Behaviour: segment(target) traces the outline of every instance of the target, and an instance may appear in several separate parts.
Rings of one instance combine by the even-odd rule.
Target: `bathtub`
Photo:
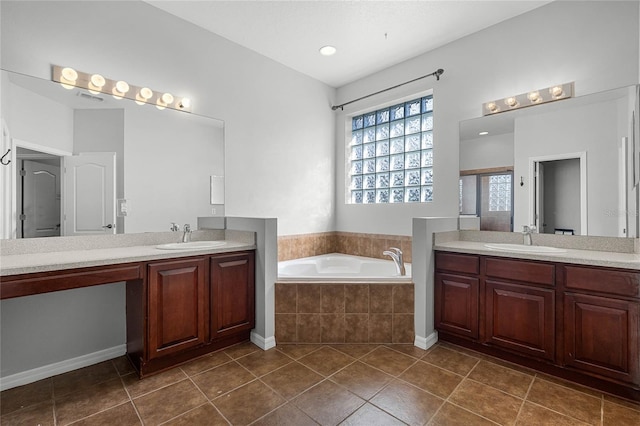
[[[393,260],[388,260],[335,253],[278,262],[278,281],[316,281],[343,282],[347,281],[374,282],[411,282],[411,264],[405,262],[406,276],[398,276]]]

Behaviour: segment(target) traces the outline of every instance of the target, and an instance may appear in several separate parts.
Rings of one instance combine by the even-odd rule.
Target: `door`
[[[254,292],[255,280],[254,253],[250,252],[217,256],[211,257],[211,339],[222,337],[242,331],[250,331],[255,325],[255,296]]]
[[[115,168],[116,160],[115,153],[83,153],[79,155],[64,157],[63,164],[63,174],[64,226],[63,231],[64,235],[116,234],[116,218]]]
[[[538,161],[535,165],[535,225],[539,233],[545,233],[545,225],[544,216],[545,212],[544,203],[544,192],[545,188],[544,179],[544,163]]]
[[[206,258],[161,262],[148,265],[149,306],[148,310],[149,316],[149,360],[198,346],[205,343],[207,334],[208,296],[208,289],[206,279]]]
[[[472,339],[477,339],[479,327],[478,320],[479,294],[479,280],[476,278],[458,275],[439,273],[435,273],[435,328],[440,331],[451,333]]]
[[[22,164],[21,177],[18,184],[22,191],[20,196],[21,204],[18,208],[20,214],[18,224],[18,237],[25,238],[56,236],[60,235],[61,218],[60,213],[60,166],[32,160],[19,160]]]

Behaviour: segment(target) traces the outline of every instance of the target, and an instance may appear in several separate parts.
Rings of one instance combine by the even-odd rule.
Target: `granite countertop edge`
[[[180,250],[161,250],[152,245],[104,248],[88,250],[72,250],[43,253],[4,255],[0,256],[0,277],[33,273],[60,271],[87,267],[113,265],[168,259],[235,252],[256,249],[256,245],[243,242],[226,240],[224,245],[213,248]]]
[[[500,251],[487,248],[484,242],[464,241],[449,241],[438,243],[434,246],[434,250],[438,251],[457,252],[461,253],[485,255],[500,257],[566,263],[593,266],[611,267],[616,268],[636,270],[640,271],[640,254],[636,253],[622,253],[588,250],[566,249],[567,252],[551,254]]]

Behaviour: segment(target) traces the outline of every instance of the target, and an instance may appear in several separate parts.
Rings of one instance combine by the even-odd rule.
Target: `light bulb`
[[[156,104],[156,108],[160,110],[164,110],[166,106],[167,105],[163,103],[161,99],[157,99]]]
[[[190,108],[191,104],[191,100],[188,98],[184,98],[180,101],[179,106],[180,108],[185,109]]]
[[[173,103],[174,99],[173,95],[172,95],[169,93],[164,93],[161,98],[163,103],[167,105]]]
[[[76,81],[78,77],[78,73],[72,68],[68,67],[62,69],[61,74],[62,77],[69,82],[74,82]]]
[[[552,96],[552,97],[557,98],[561,97],[564,93],[562,87],[560,86],[555,86],[551,88],[550,87],[549,91]]]
[[[92,84],[96,87],[101,89],[105,84],[106,82],[105,78],[99,74],[93,74],[90,80]]]
[[[505,99],[505,104],[510,107],[512,108],[517,106],[518,104],[518,103],[515,97],[510,97]]]
[[[490,102],[486,104],[486,108],[492,113],[497,112],[499,108],[495,102]]]
[[[149,88],[145,87],[140,90],[140,95],[145,101],[149,99],[153,96],[153,93]]]
[[[116,81],[115,89],[119,92],[123,94],[127,93],[129,90],[129,84],[124,81],[118,81],[117,83]]]
[[[531,92],[527,95],[529,100],[533,103],[536,103],[541,101],[541,99],[540,95],[538,91],[533,91],[535,92]]]

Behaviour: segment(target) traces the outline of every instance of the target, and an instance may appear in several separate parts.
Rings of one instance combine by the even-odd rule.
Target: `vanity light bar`
[[[482,107],[483,116],[490,115],[545,103],[552,102],[573,97],[574,93],[574,82],[552,86],[547,88],[533,91],[497,100],[484,103]]]
[[[131,85],[121,80],[117,81],[106,78],[98,74],[91,74],[75,70],[69,67],[64,67],[53,65],[52,74],[52,80],[59,83],[64,87],[68,89],[72,89],[76,87],[88,90],[90,93],[95,94],[101,93],[111,95],[117,99],[127,98],[133,100],[140,105],[147,104],[155,105],[159,109],[169,108],[180,111],[191,112],[191,104],[190,99],[186,98],[173,96],[172,94],[154,91],[146,87],[140,87]]]

